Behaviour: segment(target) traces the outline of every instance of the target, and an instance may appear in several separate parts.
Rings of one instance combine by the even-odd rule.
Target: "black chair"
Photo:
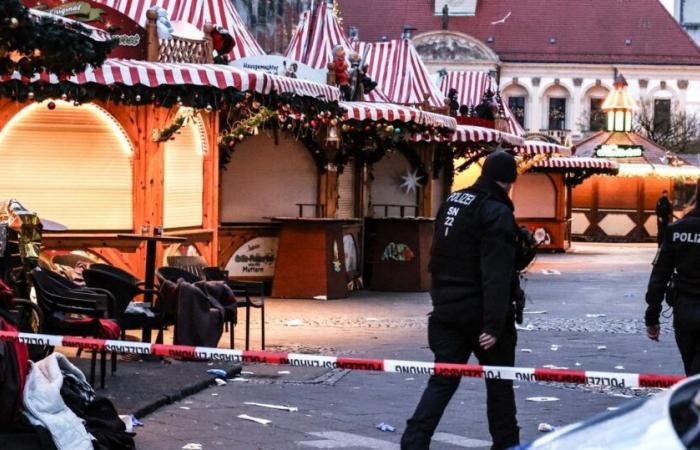
[[[208,266],[206,261],[200,256],[169,256],[167,259],[168,266],[178,268],[189,272],[195,275],[201,279],[211,280],[207,275],[221,270],[216,267]]]
[[[265,351],[265,313],[264,286],[264,282],[249,282],[230,280],[226,280],[227,285],[232,289],[237,300],[237,307],[246,307],[246,322],[245,349],[249,351],[250,343],[250,308],[260,309],[261,327],[261,349]],[[231,348],[233,348],[233,330],[231,330]],[[257,299],[252,299],[257,296]]]
[[[150,343],[150,332],[155,326],[159,331],[159,337],[162,336],[164,320],[156,305],[142,304],[154,313],[155,317],[150,317],[144,313],[137,313],[127,312],[128,306],[134,301],[135,297],[146,294],[147,290],[141,287],[143,283],[126,271],[110,266],[99,264],[93,264],[90,269],[84,269],[83,276],[88,287],[104,289],[112,294],[116,301],[115,314],[112,318],[117,321],[121,330],[121,338],[125,339],[127,330],[137,329],[142,331],[142,340]],[[153,290],[153,294],[158,296],[159,292]]]
[[[116,323],[110,323],[110,319],[106,319],[114,311],[115,298],[107,292],[99,292],[86,288],[71,288],[72,283],[68,280],[63,281],[61,276],[50,271],[36,268],[32,271],[30,275],[44,319],[43,324],[44,332],[62,335],[115,339],[119,337],[119,331]],[[102,349],[100,365],[100,381],[103,388],[105,384],[106,358],[106,351]],[[93,349],[91,361],[90,382],[94,386],[97,351]],[[116,370],[116,353],[112,352],[111,357],[113,374]]]

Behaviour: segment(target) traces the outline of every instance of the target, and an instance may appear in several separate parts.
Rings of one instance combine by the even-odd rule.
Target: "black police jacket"
[[[647,326],[659,324],[659,318],[662,308],[662,303],[669,282],[675,271],[674,282],[678,295],[687,298],[696,298],[700,306],[700,208],[696,208],[680,220],[668,226],[663,238],[662,245],[658,252],[650,278],[646,297],[646,301],[648,305],[645,316]]]
[[[482,323],[482,331],[495,337],[499,336],[507,320],[513,320],[511,289],[515,271],[516,235],[517,227],[513,212],[513,204],[504,190],[494,182],[480,178],[473,187],[452,193],[441,206],[437,216],[429,268],[432,275],[431,295],[434,308],[433,314],[442,320],[461,322]]]

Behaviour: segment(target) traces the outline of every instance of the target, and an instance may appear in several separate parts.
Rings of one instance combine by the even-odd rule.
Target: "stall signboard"
[[[595,153],[597,157],[606,158],[626,158],[641,157],[643,154],[643,147],[634,145],[627,145],[606,144],[596,147]]]
[[[327,70],[315,69],[309,66],[294,60],[278,55],[256,55],[234,60],[229,64],[235,67],[269,73],[274,75],[278,75],[307,80],[322,84],[326,84],[327,76]]]
[[[279,238],[275,237],[257,237],[248,241],[237,250],[228,262],[225,268],[229,273],[229,277],[273,277],[275,270],[275,264],[277,257]]]
[[[120,42],[112,51],[109,56],[113,58],[145,60],[147,55],[147,39],[146,30],[133,20],[120,12],[105,5],[89,0],[72,1],[60,0],[22,0],[25,6],[80,22],[107,31]]]

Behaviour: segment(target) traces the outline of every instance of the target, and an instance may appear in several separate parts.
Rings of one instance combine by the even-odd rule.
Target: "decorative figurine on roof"
[[[487,120],[494,121],[498,117],[499,111],[499,105],[495,97],[495,94],[489,88],[484,95],[480,104],[476,106],[475,111],[476,117]]]
[[[352,96],[351,94],[350,81],[348,70],[349,67],[346,61],[346,55],[344,47],[340,45],[333,48],[333,62],[329,66],[329,71],[332,71],[332,75],[334,75],[334,84],[339,87],[343,97],[346,100],[350,100]]]
[[[156,24],[158,38],[162,40],[170,39],[174,30],[174,28],[171,23],[168,17],[168,11],[158,5],[154,5],[149,9],[155,11],[157,15]]]
[[[283,65],[284,70],[283,74],[285,77],[292,78],[298,78],[297,74],[298,68],[298,64],[293,62],[288,65],[290,66],[287,66],[287,62],[285,61],[284,60]]]
[[[455,88],[450,88],[448,92],[447,97],[449,103],[449,107],[450,115],[454,117],[457,116],[458,111],[460,107],[458,99],[458,92]]]
[[[213,49],[214,63],[219,64],[228,64],[229,62],[228,56],[235,46],[235,42],[233,36],[224,28],[220,26],[217,26],[212,29],[211,33]]]
[[[377,83],[374,81],[367,75],[368,65],[364,64],[364,58],[361,59],[359,54],[353,52],[350,56],[350,77],[351,95],[349,100],[354,101],[363,101],[363,96],[376,88]]]

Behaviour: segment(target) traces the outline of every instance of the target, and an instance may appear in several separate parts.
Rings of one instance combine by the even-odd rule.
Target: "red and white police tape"
[[[154,355],[158,356],[240,363],[258,363],[288,365],[298,367],[320,367],[413,374],[420,374],[537,382],[556,382],[627,388],[635,387],[656,388],[668,388],[686,377],[677,375],[623,373],[559,369],[510,367],[438,363],[397,360],[369,359],[261,351],[252,351],[176,345],[157,344],[79,337],[0,331],[0,341],[17,341],[29,344],[72,347],[130,354]]]

